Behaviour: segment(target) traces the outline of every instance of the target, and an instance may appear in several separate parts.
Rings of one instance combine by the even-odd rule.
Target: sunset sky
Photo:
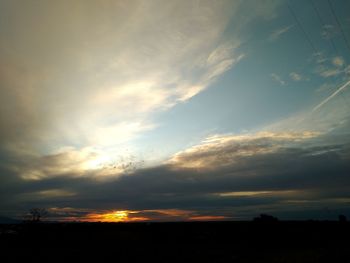
[[[92,1],[0,0],[0,215],[19,218],[33,207],[47,208],[50,220],[115,221],[247,220],[261,213],[271,214],[282,219],[337,219],[338,214],[350,214],[350,0],[228,0],[204,1],[198,0]]]

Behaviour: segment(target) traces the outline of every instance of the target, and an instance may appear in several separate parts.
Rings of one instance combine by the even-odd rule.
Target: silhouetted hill
[[[14,219],[12,218],[1,216],[0,217],[0,224],[18,224],[22,222],[19,220]]]
[[[62,262],[67,259],[82,262],[86,260],[94,260],[98,262],[110,262],[109,258],[113,258],[112,262],[129,262],[133,261],[144,262],[254,262],[350,262],[350,224],[342,222],[324,222],[318,221],[298,222],[268,221],[261,222],[193,222],[171,223],[97,223],[23,224],[8,226],[0,226],[9,230],[3,232],[8,234],[0,235],[0,246],[2,250],[2,262],[10,261],[21,262],[33,260],[37,262]]]

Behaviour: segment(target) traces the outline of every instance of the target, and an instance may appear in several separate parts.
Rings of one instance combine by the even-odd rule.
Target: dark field
[[[1,262],[33,262],[54,262],[60,262],[71,260],[80,262],[88,260],[93,260],[97,262],[127,262],[131,261],[148,262],[350,262],[350,224],[343,222],[325,222],[311,221],[309,222],[207,222],[185,223],[76,223],[0,225]]]

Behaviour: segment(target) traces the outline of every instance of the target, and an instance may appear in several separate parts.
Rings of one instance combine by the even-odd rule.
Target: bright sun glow
[[[108,213],[100,214],[90,214],[87,221],[91,221],[110,222],[122,222],[129,221],[129,217],[130,211],[123,210],[119,210],[117,211],[113,211]]]
[[[89,170],[101,169],[102,168],[111,161],[110,157],[106,155],[102,154],[98,154],[95,159],[89,160],[86,164],[86,169]]]
[[[93,213],[89,214],[85,220],[82,221],[95,222],[122,222],[141,221],[145,221],[149,220],[149,218],[142,216],[138,216],[139,212],[138,211],[122,210],[115,210],[117,211],[113,211],[106,213]]]
[[[118,222],[119,221],[125,221],[128,217],[128,213],[129,215],[128,211],[116,211],[115,210],[114,215]]]

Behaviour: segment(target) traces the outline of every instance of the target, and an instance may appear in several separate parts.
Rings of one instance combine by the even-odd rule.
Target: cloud
[[[21,199],[21,208],[34,206],[51,207],[64,218],[87,219],[92,216],[99,221],[107,214],[113,214],[113,211],[135,211],[130,213],[131,217],[155,220],[182,220],[210,216],[214,219],[225,218],[251,218],[259,212],[274,211],[282,216],[284,212],[298,211],[295,204],[303,202],[313,209],[321,209],[326,202],[332,207],[344,207],[344,203],[339,199],[347,197],[350,184],[348,177],[350,144],[347,135],[342,136],[343,144],[338,144],[335,137],[314,137],[308,134],[288,134],[280,135],[274,134],[269,136],[248,136],[229,138],[222,136],[218,139],[209,139],[210,147],[193,147],[191,151],[179,154],[177,160],[175,170],[173,163],[151,168],[137,169],[130,175],[123,175],[108,181],[97,181],[91,178],[71,177],[68,173],[65,177],[48,178],[38,181],[27,181],[24,189],[29,193],[40,193],[52,188],[61,189],[58,193],[75,192],[74,196],[61,196],[54,199],[38,199],[35,195],[29,194],[25,200]],[[191,169],[186,163],[198,159],[211,161],[209,169]],[[11,200],[13,208],[19,209],[16,191],[11,191],[11,198],[2,199],[2,207]],[[315,139],[328,143],[320,147]],[[70,205],[71,209],[66,209],[65,203]],[[250,151],[246,152],[247,144]]]
[[[300,74],[295,72],[291,72],[289,75],[292,80],[297,81],[301,81],[303,78]]]
[[[48,189],[50,190],[45,190],[33,192],[28,192],[19,194],[16,198],[16,202],[21,202],[29,200],[36,202],[40,202],[43,199],[54,201],[56,201],[56,202],[60,199],[70,198],[74,197],[77,193],[64,189]]]
[[[85,147],[81,149],[77,149],[73,147],[68,147],[60,149],[57,153],[46,155],[21,155],[21,161],[11,165],[7,165],[8,168],[14,172],[24,180],[42,180],[46,178],[53,178],[59,176],[64,176],[68,174],[73,177],[93,177],[97,180],[103,180],[111,176],[115,177],[121,174],[127,174],[143,166],[144,161],[126,152],[120,151],[114,156],[104,150],[97,149],[92,147]]]
[[[324,58],[316,63],[320,64],[316,69],[316,73],[325,78],[334,77],[345,74],[347,74],[347,70],[346,65],[344,60],[341,56],[337,56],[330,59],[329,59]],[[327,65],[326,62],[330,62],[330,65]]]
[[[227,196],[238,197],[248,197],[257,196],[261,197],[268,196],[285,195],[289,195],[292,196],[298,194],[298,191],[292,190],[283,190],[279,191],[277,190],[275,191],[242,191],[228,192],[218,193],[219,196],[223,196],[223,197]]]
[[[88,219],[90,214],[100,221],[104,214],[110,214],[114,211],[136,211],[135,217],[144,220],[188,220],[192,218],[233,219],[249,219],[259,213],[267,212],[290,218],[294,216],[305,219],[310,215],[308,211],[321,211],[325,205],[340,211],[348,204],[344,200],[348,198],[350,183],[348,179],[350,144],[348,133],[349,117],[348,108],[339,108],[339,97],[335,97],[315,112],[295,116],[249,133],[239,134],[219,134],[207,137],[200,143],[178,152],[162,165],[151,167],[135,165],[133,169],[124,169],[133,159],[123,160],[119,163],[111,162],[108,166],[100,165],[100,160],[106,158],[102,152],[89,148],[82,152],[73,148],[65,148],[50,156],[30,156],[13,166],[1,166],[2,182],[0,187],[1,199],[0,206],[5,213],[14,214],[34,206],[50,208],[71,207],[71,211],[59,216],[60,220]],[[30,171],[39,171],[41,175],[40,180],[21,179],[21,176],[30,174]],[[80,162],[71,162],[70,156],[74,156]],[[302,202],[303,208],[298,207]]]
[[[319,70],[320,77],[321,76],[325,78],[332,77],[342,74],[340,73],[343,73],[343,70],[335,68],[323,68]]]
[[[210,221],[227,220],[231,218],[226,216],[221,216],[215,215],[217,216],[212,216],[206,215],[208,216],[193,216],[189,218],[188,219],[188,220],[195,221]]]
[[[286,26],[278,29],[274,31],[270,34],[268,39],[270,40],[268,41],[275,41],[281,37],[281,35],[285,34],[286,33],[293,27],[295,26],[293,25],[288,25],[290,26]]]
[[[333,58],[332,61],[333,65],[338,67],[342,67],[345,63],[344,59],[342,57],[338,56],[337,56]]]
[[[50,220],[65,221],[94,222],[116,222],[159,221],[164,222],[168,221],[172,222],[176,221],[193,220],[197,221],[204,220],[219,220],[230,219],[227,216],[209,215],[200,211],[196,211],[175,209],[144,210],[135,211],[127,210],[105,210],[95,211],[91,209],[85,209],[66,207],[52,207],[54,208],[49,208]]]
[[[344,73],[347,75],[350,75],[350,65],[348,66],[344,69]]]
[[[40,180],[19,180],[15,183],[4,178],[0,192],[2,196],[0,205],[2,211],[19,212],[34,206],[45,207],[54,210],[52,217],[62,220],[84,220],[92,217],[99,221],[115,211],[135,211],[128,216],[144,220],[167,220],[216,219],[249,219],[259,213],[268,211],[281,216],[289,214],[299,215],[303,218],[307,217],[305,210],[320,209],[326,204],[335,209],[344,209],[344,198],[348,198],[350,183],[348,179],[350,144],[348,134],[341,135],[319,134],[312,132],[258,132],[249,134],[235,135],[218,135],[209,137],[200,144],[191,147],[174,155],[169,163],[154,167],[134,169],[130,174],[119,174],[106,180],[96,180],[97,176],[74,176],[69,172],[57,177],[45,177]],[[16,171],[3,170],[2,174],[12,179],[17,178]],[[306,206],[302,208],[296,206],[302,202]],[[89,172],[98,174],[98,170]],[[39,198],[44,195],[50,198]]]
[[[285,85],[286,84],[284,80],[277,74],[275,73],[271,73],[270,75],[273,80],[277,82],[281,85]]]
[[[305,110],[280,120],[267,125],[261,129],[262,131],[275,132],[295,132],[297,133],[310,131],[314,131],[321,135],[337,133],[346,133],[349,128],[350,120],[349,106],[347,102],[350,97],[350,93],[346,81],[341,84],[328,83],[322,84],[320,88],[315,91],[318,98],[315,103],[309,105],[309,107]]]
[[[20,147],[25,151],[35,151],[38,146],[45,151],[54,151],[63,146],[86,147],[103,147],[107,144],[116,146],[132,140],[144,132],[157,127],[151,118],[156,111],[163,111],[188,100],[205,89],[243,58],[244,54],[238,51],[241,42],[239,38],[223,39],[223,32],[239,5],[229,1],[209,2],[199,5],[194,1],[179,1],[172,3],[153,1],[145,2],[141,1],[113,3],[107,1],[97,4],[77,1],[72,9],[71,3],[40,4],[41,13],[29,6],[16,7],[12,5],[6,6],[6,12],[19,14],[17,20],[11,19],[13,45],[7,41],[2,42],[0,71],[2,95],[1,99],[2,115],[0,121],[2,133],[1,140],[17,151]],[[18,52],[9,52],[5,54],[5,50],[21,50]],[[16,117],[12,116],[15,111]]]
[[[217,135],[207,138],[200,144],[175,154],[169,162],[172,166],[184,168],[207,169],[217,169],[217,167],[229,165],[238,161],[242,158],[249,156],[254,156],[272,153],[277,151],[286,144],[312,138],[318,135],[318,132],[307,131],[299,133],[284,132],[280,133],[268,132],[260,132],[255,134],[233,135]]]
[[[330,40],[338,35],[339,35],[339,34],[338,30],[334,28],[334,25],[330,24],[325,24],[323,27],[321,34],[324,39],[329,40]]]
[[[0,9],[0,17],[3,12],[10,15],[9,22],[1,36],[5,40],[0,44],[0,80],[1,98],[0,135],[1,151],[22,163],[17,171],[21,178],[37,179],[61,175],[69,172],[75,176],[86,171],[87,163],[98,163],[102,159],[108,159],[107,165],[118,162],[125,148],[137,152],[133,142],[158,127],[154,116],[181,103],[185,103],[211,85],[226,72],[231,69],[245,57],[245,53],[240,50],[245,32],[244,28],[253,20],[271,17],[278,5],[278,1],[269,1],[263,5],[229,1],[205,2],[198,5],[197,1],[160,2],[156,0],[112,3],[104,0],[100,4],[77,1],[73,4],[64,1],[54,4],[40,3],[38,9],[30,5],[7,5]],[[253,10],[240,21],[234,35],[227,37],[224,33],[232,19],[240,19],[237,15],[242,8]],[[92,155],[84,156],[88,148]],[[48,159],[54,159],[48,166]],[[70,149],[65,153],[60,149]]]
[[[195,1],[182,1],[166,2],[152,1],[116,2],[102,1],[98,5],[77,1],[70,3],[62,1],[34,7],[26,3],[16,8],[11,5],[0,9],[9,15],[11,30],[0,30],[2,38],[0,53],[0,109],[0,150],[1,164],[0,207],[3,214],[19,215],[32,207],[47,207],[53,219],[68,220],[86,219],[103,220],[114,216],[140,220],[191,220],[248,219],[261,212],[273,212],[283,216],[293,212],[307,218],[307,211],[314,211],[328,205],[335,209],[346,209],[350,184],[348,177],[350,149],[348,136],[349,112],[335,95],[315,111],[300,114],[250,133],[238,134],[217,134],[203,139],[201,143],[190,146],[169,157],[168,161],[151,167],[143,164],[142,159],[124,149],[133,147],[131,142],[157,127],[154,116],[190,99],[204,90],[246,56],[240,49],[244,41],[240,35],[246,25],[256,17],[273,18],[277,14],[267,5],[253,3],[258,7],[242,18],[238,2],[207,2],[200,5]],[[242,21],[237,34],[228,39],[222,36],[228,24],[237,15]],[[273,72],[270,76],[282,85],[287,83]],[[336,73],[327,73],[325,68],[318,73],[328,76]],[[342,69],[338,60],[332,67]],[[267,1],[276,5],[281,1]]]

